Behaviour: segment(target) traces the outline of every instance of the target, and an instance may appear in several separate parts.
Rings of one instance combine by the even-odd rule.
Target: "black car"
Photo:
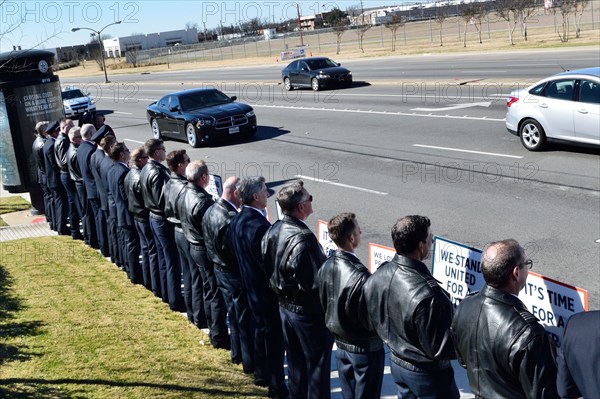
[[[291,62],[287,67],[282,70],[282,78],[284,86],[286,90],[292,90],[297,87],[309,87],[316,91],[320,90],[321,88],[339,86],[346,87],[350,87],[353,81],[352,72],[327,57],[309,57]]]
[[[206,143],[222,139],[240,136],[253,136],[257,129],[257,122],[254,110],[251,106],[241,103],[235,103],[236,97],[229,97],[217,89],[193,89],[172,93],[164,96],[147,107],[147,118],[150,124],[154,138],[170,138],[187,141],[194,148]]]

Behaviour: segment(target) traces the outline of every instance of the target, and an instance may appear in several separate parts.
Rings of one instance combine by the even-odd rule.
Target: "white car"
[[[65,116],[68,118],[79,116],[88,111],[91,112],[96,112],[96,107],[95,100],[87,94],[84,94],[79,88],[73,87],[65,87],[62,91],[62,96]]]
[[[543,148],[546,142],[564,142],[592,146],[600,146],[600,66],[560,73],[542,80],[526,89],[513,91],[507,101],[506,127],[509,132],[520,137],[521,141],[525,148],[531,151],[537,151]]]

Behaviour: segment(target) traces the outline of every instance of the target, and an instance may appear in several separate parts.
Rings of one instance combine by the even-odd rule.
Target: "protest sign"
[[[394,248],[387,247],[372,243],[369,243],[369,250],[368,267],[370,272],[373,273],[378,269],[381,264],[392,259],[396,253]]]
[[[327,257],[331,256],[336,251],[337,247],[334,242],[330,239],[326,221],[318,220],[318,240],[322,247]]]
[[[519,298],[533,315],[539,319],[555,342],[559,345],[568,319],[573,314],[588,310],[588,292],[582,289],[541,275],[530,271],[525,287],[519,294]],[[456,306],[469,294],[481,289],[485,284],[481,269],[482,251],[439,237],[435,237],[434,242],[432,269],[432,274],[450,295],[452,303]]]

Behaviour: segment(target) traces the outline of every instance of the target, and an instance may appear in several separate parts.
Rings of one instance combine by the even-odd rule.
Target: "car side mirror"
[[[235,102],[237,100],[237,96],[232,96],[231,99],[232,102]]]
[[[341,63],[337,63],[337,66],[341,66]]]
[[[307,68],[303,67],[302,66],[301,71],[307,71]]]

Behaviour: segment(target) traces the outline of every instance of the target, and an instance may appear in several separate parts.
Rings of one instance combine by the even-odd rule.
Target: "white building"
[[[132,50],[143,50],[155,48],[159,48],[172,46],[180,44],[182,45],[199,43],[197,28],[195,28],[180,30],[155,33],[114,38],[103,40],[103,44],[105,51],[106,57],[117,57],[124,56],[127,51]]]

